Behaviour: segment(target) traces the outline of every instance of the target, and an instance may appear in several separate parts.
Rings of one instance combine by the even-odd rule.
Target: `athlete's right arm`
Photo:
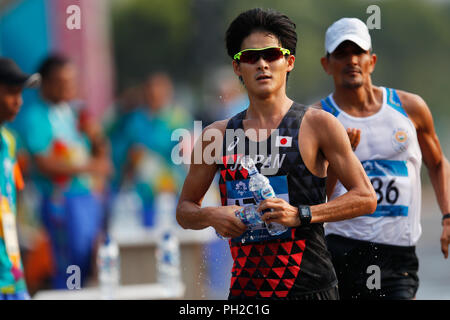
[[[334,191],[334,189],[337,183],[338,179],[336,175],[331,168],[332,167],[328,167],[327,174],[326,191],[328,199],[330,199]],[[354,152],[359,144],[361,136],[361,130],[356,128],[347,128],[346,130],[350,141],[351,147]],[[320,101],[319,101],[311,105],[319,109],[323,109],[322,105]]]
[[[314,159],[314,154],[319,153],[328,163],[328,168],[330,168],[348,191],[348,192],[326,203],[317,205],[311,207],[312,214],[312,218],[311,222],[330,222],[353,218],[365,214],[369,214],[375,211],[377,204],[377,200],[375,192],[360,162],[353,152],[345,129],[339,121],[333,116],[321,110],[310,109],[305,115],[301,128],[301,132],[312,139],[304,140],[302,144],[305,164],[308,158]],[[312,161],[311,168],[315,168]]]
[[[177,207],[176,217],[179,224],[185,229],[190,229],[199,230],[211,226],[222,236],[231,238],[239,236],[246,230],[246,226],[239,219],[235,217],[234,212],[241,207],[238,206],[201,207],[202,200],[212,182],[217,171],[217,164],[210,161],[206,161],[205,156],[210,156],[215,158],[217,154],[205,155],[204,152],[206,147],[215,141],[205,141],[205,133],[209,130],[219,130],[222,134],[222,138],[225,131],[227,120],[216,122],[205,128],[200,139],[196,143],[192,152],[190,168],[184,183]],[[194,155],[201,155],[200,159]],[[207,150],[215,150],[211,148]]]

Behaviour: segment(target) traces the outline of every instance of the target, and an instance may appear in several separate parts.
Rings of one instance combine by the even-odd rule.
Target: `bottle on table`
[[[176,295],[178,288],[182,284],[180,262],[180,253],[179,242],[174,229],[175,225],[175,208],[176,198],[173,193],[163,192],[157,196],[156,203],[156,231],[158,235],[158,240],[156,252],[157,270],[157,282],[164,285],[165,289]]]
[[[117,293],[120,283],[120,264],[119,249],[117,244],[107,233],[104,243],[100,247],[98,251],[97,257],[98,273],[99,283],[101,298],[105,300],[112,300],[117,298]]]

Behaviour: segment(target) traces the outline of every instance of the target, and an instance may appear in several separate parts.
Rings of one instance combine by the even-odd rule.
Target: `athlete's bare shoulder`
[[[204,132],[210,129],[213,129],[221,131],[223,133],[225,132],[227,125],[229,121],[229,119],[225,119],[223,120],[219,120],[214,122],[207,126],[204,130]]]
[[[342,125],[336,117],[316,106],[310,106],[306,112],[301,125],[299,137],[299,146],[302,157],[308,169],[316,175],[322,177],[326,176],[327,166],[327,161],[332,161],[337,153],[344,153],[351,149],[347,133]]]
[[[397,93],[404,109],[407,114],[413,122],[417,129],[423,128],[427,119],[431,118],[431,113],[426,103],[422,97],[416,94],[401,90],[397,90]]]
[[[396,90],[401,102],[403,107],[407,109],[418,109],[422,108],[427,107],[427,106],[423,98],[417,94],[416,94],[401,90]]]
[[[213,161],[206,161],[204,151],[208,146],[212,146],[211,152],[208,156],[208,159],[212,159],[218,155],[217,151],[219,151],[218,146],[220,146],[225,135],[225,132],[228,121],[228,119],[217,121],[212,123],[203,129],[201,136],[197,138],[194,144],[194,147],[191,153],[191,160],[193,164],[205,165],[209,166]],[[191,166],[192,169],[197,166]]]
[[[339,122],[334,116],[322,109],[322,107],[319,102],[319,104],[313,104],[309,106],[307,111],[306,112],[304,118],[304,122],[305,120],[309,123],[308,124],[313,126],[317,129],[318,128],[322,128],[321,125],[328,126],[334,126]]]
[[[301,129],[302,133],[306,133],[308,137],[312,138],[321,144],[324,142],[326,144],[334,140],[335,137],[340,135],[345,130],[342,125],[336,117],[329,113],[315,106],[310,106],[306,112],[302,122],[302,128]]]

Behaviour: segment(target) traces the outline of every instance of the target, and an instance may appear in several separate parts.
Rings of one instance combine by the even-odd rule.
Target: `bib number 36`
[[[399,190],[395,185],[395,179],[389,180],[389,181],[386,186],[383,184],[383,180],[377,177],[370,180],[375,191],[377,195],[377,204],[379,204],[384,200],[388,203],[392,205],[394,205],[397,201],[399,197]]]

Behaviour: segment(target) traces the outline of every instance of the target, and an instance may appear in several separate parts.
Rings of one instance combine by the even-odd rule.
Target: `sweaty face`
[[[327,72],[333,76],[335,81],[335,84],[350,89],[361,87],[366,83],[374,69],[376,60],[375,55],[371,54],[370,51],[365,51],[353,42],[349,41],[344,41],[330,55],[327,62]]]
[[[286,56],[274,61],[268,62],[261,57],[255,64],[233,61],[233,67],[236,74],[242,78],[246,88],[249,93],[263,98],[280,90],[285,90],[287,73],[293,69],[294,65],[295,57],[291,55],[290,56]],[[258,31],[251,34],[243,40],[240,50],[255,48],[262,48],[274,46],[279,47],[283,47],[276,36],[270,33],[262,31]]]
[[[60,103],[60,102],[73,100],[76,96],[77,87],[76,84],[76,70],[74,66],[70,63],[52,70],[47,79],[43,82],[43,91],[45,96],[50,100],[55,103]]]
[[[12,121],[15,117],[19,111],[23,101],[22,98],[22,91],[23,87],[15,85],[14,86],[10,85],[0,84],[0,122],[8,121]]]

